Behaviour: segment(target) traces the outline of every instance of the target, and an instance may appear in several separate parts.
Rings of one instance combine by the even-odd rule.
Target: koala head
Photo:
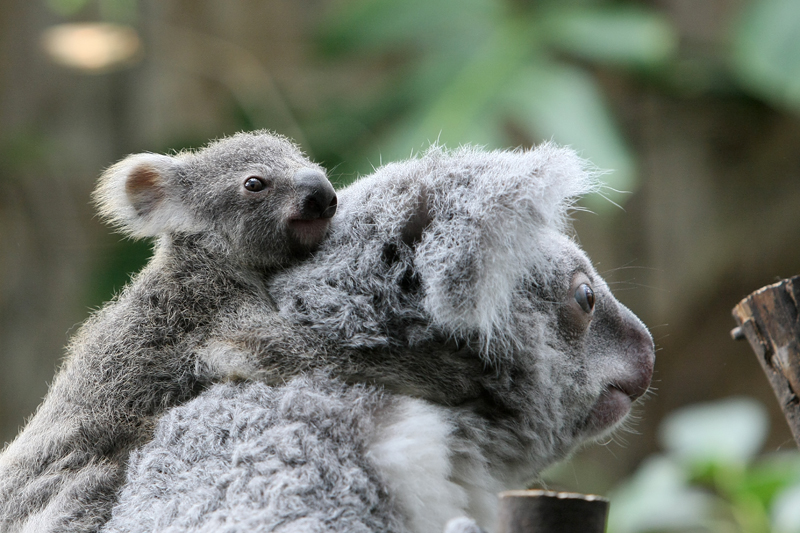
[[[632,404],[648,390],[654,368],[654,348],[651,336],[639,319],[613,296],[604,280],[597,273],[586,256],[570,238],[556,231],[540,236],[540,246],[552,252],[548,266],[523,277],[515,288],[507,326],[502,334],[506,342],[491,342],[488,352],[493,372],[480,378],[486,391],[491,391],[487,405],[506,413],[503,424],[523,446],[525,453],[513,452],[505,463],[517,474],[533,475],[552,462],[566,455],[581,443],[603,437],[618,427],[631,411]],[[499,347],[500,353],[491,353]]]
[[[512,477],[528,478],[582,442],[601,436],[619,425],[649,386],[654,364],[653,342],[645,326],[617,300],[569,234],[568,212],[577,197],[598,187],[592,173],[572,151],[546,144],[532,150],[486,152],[467,147],[451,152],[435,147],[419,158],[387,165],[340,192],[341,208],[330,235],[313,258],[276,277],[271,289],[283,317],[312,328],[338,346],[365,353],[362,374],[398,393],[417,395],[450,406],[493,464]],[[416,366],[425,383],[408,384]]]
[[[326,234],[336,207],[336,195],[323,170],[307,159],[295,145],[285,138],[265,131],[239,134],[213,142],[199,151],[186,151],[171,156],[148,153],[131,155],[104,171],[94,195],[101,215],[131,237],[160,237],[172,240],[177,237],[191,235],[204,246],[232,260],[261,267],[269,267],[306,254],[317,246]]]

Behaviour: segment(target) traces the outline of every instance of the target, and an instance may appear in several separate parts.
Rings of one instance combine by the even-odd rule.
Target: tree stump
[[[752,348],[774,391],[796,441],[800,446],[800,325],[798,309],[800,302],[800,275],[765,287],[751,294],[734,307],[732,313],[738,327],[732,330],[731,334],[734,339],[747,339]]]
[[[605,530],[609,504],[608,500],[598,496],[537,490],[519,490],[500,493],[497,533],[603,533]]]

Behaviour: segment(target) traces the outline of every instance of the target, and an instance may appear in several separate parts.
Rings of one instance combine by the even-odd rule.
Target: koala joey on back
[[[130,236],[155,238],[154,255],[150,262],[115,298],[90,317],[71,340],[66,358],[41,405],[15,440],[0,454],[0,531],[91,531],[107,520],[130,450],[149,440],[156,417],[168,407],[191,398],[208,382],[228,378],[227,370],[198,355],[224,314],[236,313],[239,305],[258,307],[263,315],[274,311],[266,292],[266,280],[277,270],[308,256],[326,236],[336,207],[336,195],[322,168],[308,160],[288,139],[263,131],[239,134],[212,143],[198,151],[188,151],[169,156],[147,153],[132,155],[106,170],[94,195],[102,215]]]
[[[649,386],[654,364],[653,341],[645,326],[615,298],[568,232],[568,212],[577,197],[597,187],[591,173],[573,152],[547,144],[531,150],[486,152],[468,147],[449,152],[435,147],[419,158],[385,166],[340,192],[340,208],[329,235],[312,258],[271,277],[270,292],[282,317],[299,336],[313,332],[325,348],[311,355],[277,358],[263,365],[266,382],[218,384],[164,415],[152,442],[133,454],[127,481],[105,531],[359,531],[434,532],[465,533],[493,526],[499,490],[523,487],[545,467],[618,427]],[[231,337],[214,339],[213,351],[235,361],[237,354],[272,342],[256,309],[242,308],[240,314],[229,315]]]

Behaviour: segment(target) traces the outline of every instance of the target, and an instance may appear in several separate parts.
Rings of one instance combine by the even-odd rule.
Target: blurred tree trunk
[[[84,296],[94,256],[90,244],[98,238],[88,203],[88,195],[98,169],[107,164],[115,139],[115,130],[108,111],[111,79],[83,78],[53,69],[39,51],[38,40],[41,29],[52,21],[42,2],[2,0],[2,61],[0,68],[0,261],[0,352],[3,370],[0,374],[0,439],[9,440],[42,398],[67,338],[68,330],[86,317]]]

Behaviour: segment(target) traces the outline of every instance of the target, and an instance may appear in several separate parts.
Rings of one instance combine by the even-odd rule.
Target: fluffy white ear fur
[[[417,250],[417,265],[425,282],[425,306],[438,323],[455,332],[478,331],[482,341],[487,344],[508,322],[512,297],[516,286],[529,272],[536,271],[546,276],[549,269],[548,261],[558,254],[559,241],[554,250],[550,235],[561,235],[567,223],[570,208],[579,197],[598,188],[597,174],[574,151],[547,142],[533,149],[503,152],[486,152],[465,146],[452,154],[457,161],[470,161],[479,170],[460,194],[448,193],[442,196],[448,202],[438,207],[457,216],[436,216]],[[442,157],[448,154],[433,148],[427,157]]]
[[[177,175],[181,162],[176,158],[160,154],[142,153],[131,155],[107,169],[102,175],[94,194],[94,198],[101,216],[125,233],[136,238],[157,236],[161,234],[191,228],[192,218],[175,193],[174,187],[178,187]]]

